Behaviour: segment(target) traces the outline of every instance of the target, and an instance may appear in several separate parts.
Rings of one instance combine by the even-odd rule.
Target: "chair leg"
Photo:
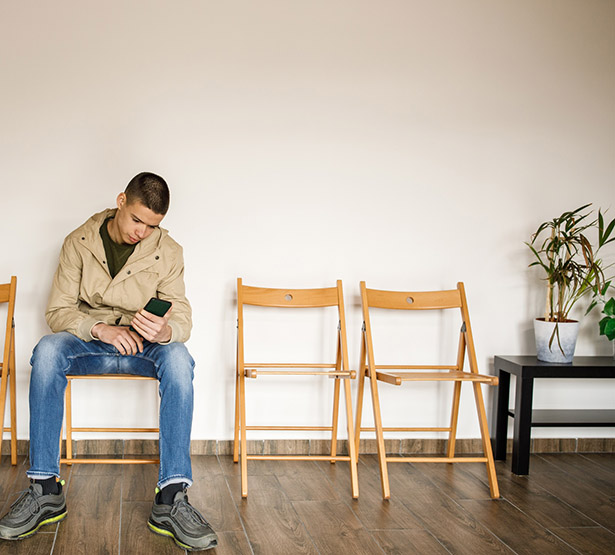
[[[10,394],[11,418],[11,463],[14,467],[17,463],[17,424],[16,401],[16,374],[15,351],[15,329],[13,325],[12,332],[12,345],[10,359],[10,381],[9,385],[10,389],[9,396]]]
[[[457,381],[454,385],[453,400],[451,415],[451,419],[447,453],[447,457],[452,458],[455,456],[455,449],[456,435],[458,423],[458,417],[460,401],[461,387],[461,382]]]
[[[366,370],[365,365],[365,344],[362,337],[361,346],[361,351],[358,374],[358,391],[356,405],[355,436],[355,449],[357,456],[357,460],[358,460],[360,448],[360,437],[364,391]]]
[[[7,386],[7,382],[10,378],[10,365],[7,363],[10,362],[6,360],[7,364],[3,365],[2,373],[0,376],[0,444],[0,453],[1,451],[1,445],[4,435],[4,428],[5,412],[6,404]]]
[[[473,386],[479,422],[484,453],[487,458],[486,465],[491,497],[495,499],[500,497],[494,460],[488,427],[482,392],[480,384],[475,382]]]
[[[387,464],[382,425],[377,382],[375,376],[370,376],[370,388],[372,396],[372,401],[375,427],[376,431],[377,448],[380,471],[383,499],[390,499],[390,490]]]
[[[240,439],[241,481],[242,498],[246,498],[248,494],[247,458],[246,421],[245,390],[245,376],[240,374],[239,378],[240,392],[239,396],[240,406]]]
[[[353,424],[351,387],[350,386],[349,379],[344,379],[344,384],[345,402],[348,437],[348,451],[350,459],[350,473],[352,496],[353,500],[359,498],[359,491],[357,467],[357,452],[355,448]]]
[[[335,457],[337,453],[338,420],[339,413],[340,391],[340,377],[335,377],[334,390],[332,425],[332,430],[330,452],[331,457]],[[332,459],[330,464],[334,464],[336,461]]]
[[[239,387],[240,389],[239,380],[239,375],[237,371],[236,375],[235,386],[235,409],[234,432],[233,457],[233,461],[237,463],[239,459],[239,436],[240,414]]]
[[[72,444],[72,386],[71,381],[72,380],[68,379],[65,395],[66,397],[66,459],[73,459]],[[70,466],[73,464],[68,461],[67,465]]]

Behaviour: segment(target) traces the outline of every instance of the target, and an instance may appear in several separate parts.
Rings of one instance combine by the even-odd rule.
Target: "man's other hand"
[[[130,322],[134,329],[145,339],[153,343],[165,343],[171,340],[172,334],[172,330],[168,323],[168,320],[172,309],[169,309],[165,315],[161,317],[141,309],[136,313],[134,319]]]
[[[116,347],[120,354],[125,355],[134,355],[143,352],[143,344],[142,339],[137,333],[130,330],[125,326],[113,326],[102,323],[98,323],[92,328],[91,333],[93,337],[105,343],[110,344]]]

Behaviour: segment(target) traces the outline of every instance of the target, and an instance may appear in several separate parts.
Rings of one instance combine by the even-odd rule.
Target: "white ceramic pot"
[[[579,322],[575,321],[565,322],[548,322],[543,319],[534,319],[534,326],[537,354],[538,360],[546,362],[564,363],[568,363],[572,362],[579,330]],[[553,335],[556,324],[558,328],[559,342],[556,334],[550,347],[549,344]]]

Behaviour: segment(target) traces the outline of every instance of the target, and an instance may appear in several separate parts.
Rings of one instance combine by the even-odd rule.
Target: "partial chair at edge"
[[[427,463],[432,462],[457,463],[485,463],[491,497],[498,498],[499,492],[481,385],[497,385],[497,377],[479,374],[465,293],[463,283],[459,282],[454,290],[419,292],[385,291],[366,288],[365,281],[360,284],[364,322],[362,330],[361,349],[359,368],[359,385],[356,410],[355,447],[358,453],[361,431],[375,431],[381,478],[383,499],[390,498],[387,462]],[[461,319],[457,360],[454,365],[376,365],[369,311],[374,308],[400,310],[429,310],[460,309]],[[444,427],[386,428],[382,423],[378,387],[379,380],[399,387],[407,381],[448,381],[454,383],[450,426]],[[449,432],[447,456],[433,457],[395,457],[386,455],[383,433],[388,431],[419,432]],[[455,457],[455,444],[462,382],[472,382],[484,455],[480,457]],[[362,428],[361,423],[364,389],[366,376],[370,384],[375,428]],[[470,368],[469,372],[463,370],[466,351]]]
[[[16,466],[17,462],[16,408],[16,386],[15,363],[15,328],[14,313],[15,309],[17,277],[12,275],[10,283],[0,284],[0,303],[8,303],[3,358],[0,364],[0,431],[0,444],[5,431],[10,431],[11,435],[11,464]],[[4,423],[7,392],[7,385],[9,390],[10,406],[10,427],[4,427]]]
[[[338,279],[336,287],[313,289],[275,289],[246,286],[242,284],[242,278],[237,279],[237,293],[238,315],[235,428],[234,433],[234,462],[241,460],[241,489],[242,497],[247,497],[248,489],[247,460],[323,460],[332,462],[341,461],[349,461],[352,498],[358,498],[357,462],[354,438],[350,383],[357,373],[348,369],[348,353],[342,283]],[[309,308],[338,307],[337,355],[335,363],[280,363],[252,362],[248,363],[244,361],[244,305],[285,308]],[[246,426],[246,378],[262,377],[274,376],[318,376],[334,380],[333,391],[333,414],[331,426]],[[288,430],[301,431],[318,430],[331,432],[330,455],[248,455],[246,433],[251,430]],[[348,437],[348,456],[337,455],[337,440],[340,391],[343,384]]]

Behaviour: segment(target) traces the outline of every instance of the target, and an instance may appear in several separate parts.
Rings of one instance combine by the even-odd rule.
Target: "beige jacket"
[[[61,251],[59,265],[54,278],[45,318],[53,332],[67,331],[87,342],[92,340],[91,329],[98,322],[114,325],[128,325],[136,312],[143,307],[152,296],[173,302],[169,323],[172,330],[171,342],[185,342],[189,338],[192,325],[190,304],[185,296],[183,252],[181,246],[171,238],[166,230],[157,227],[149,237],[139,243],[125,265],[113,279],[108,271],[105,252],[99,230],[104,220],[114,214],[116,210],[106,210],[95,215],[66,237]]]

